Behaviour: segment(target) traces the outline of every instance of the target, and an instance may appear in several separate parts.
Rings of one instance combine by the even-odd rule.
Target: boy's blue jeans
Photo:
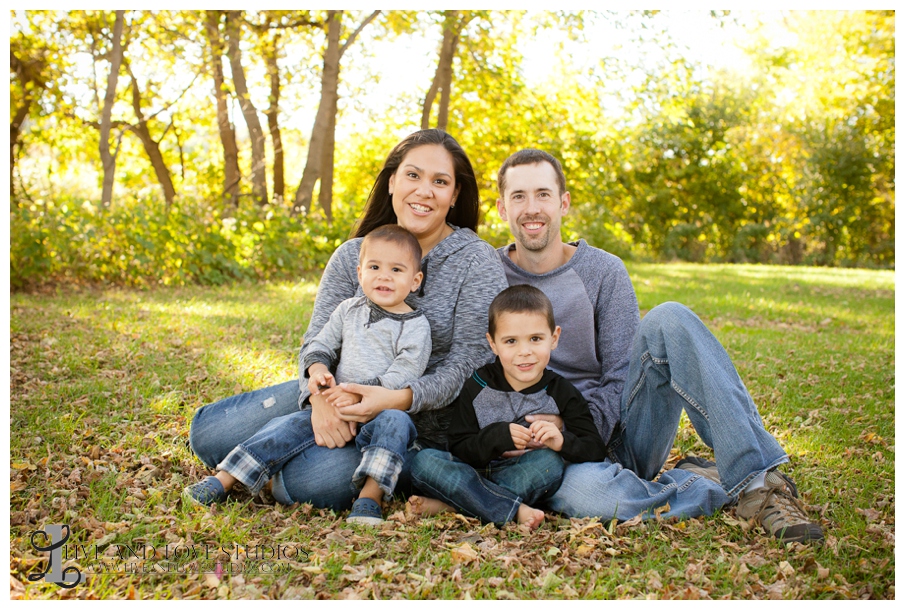
[[[286,463],[315,446],[315,439],[310,419],[310,409],[292,413],[273,419],[251,437],[237,446],[217,465],[217,469],[226,471],[246,486],[253,495],[257,494],[268,480],[281,471]],[[404,412],[396,410],[385,410],[377,415],[374,419],[359,427],[355,440],[356,446],[360,453],[360,461],[351,478],[353,492],[359,490],[369,476],[377,482],[387,499],[392,496],[408,450],[413,444],[417,434],[409,416]]]
[[[428,496],[445,502],[463,514],[500,525],[515,520],[520,504],[532,506],[557,490],[562,479],[563,461],[557,453],[548,449],[530,451],[518,457],[494,461],[485,468],[478,470],[447,452],[433,449],[423,449],[412,458],[411,477],[415,489]]]

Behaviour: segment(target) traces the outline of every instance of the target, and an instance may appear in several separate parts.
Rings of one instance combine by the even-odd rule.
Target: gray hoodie
[[[424,376],[408,384],[413,393],[413,403],[408,411],[417,429],[421,446],[445,447],[450,411],[446,408],[456,397],[471,372],[492,360],[492,353],[485,338],[489,304],[497,294],[508,285],[498,253],[469,229],[453,227],[454,232],[434,247],[422,260],[423,281],[419,291],[410,295],[405,301],[414,309],[422,311],[430,323],[432,350]],[[309,344],[325,325],[331,314],[344,299],[363,295],[357,276],[361,238],[355,238],[344,243],[334,252],[323,273],[310,323],[299,356],[300,406],[308,397],[304,363]]]

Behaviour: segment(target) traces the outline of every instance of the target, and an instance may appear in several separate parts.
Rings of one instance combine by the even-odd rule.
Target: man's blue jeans
[[[481,519],[484,523],[495,523],[499,525],[515,520],[521,503],[532,506],[558,488],[563,472],[563,461],[557,453],[548,449],[530,451],[518,457],[493,461],[485,468],[478,470],[447,452],[431,449],[423,449],[414,456],[411,467],[411,476],[415,489],[428,496],[445,502],[463,514]]]
[[[299,381],[293,381],[231,397],[203,407],[196,412],[190,428],[190,445],[195,454],[210,468],[215,468],[236,446],[250,438],[276,418],[295,413],[295,424],[310,430],[311,409],[299,410]],[[357,496],[350,483],[363,457],[354,441],[342,447],[330,449],[315,444],[313,434],[273,477],[272,493],[278,502],[289,505],[297,502],[310,503],[319,508],[347,510]],[[404,453],[403,468],[396,486],[397,492],[407,494],[411,488],[408,469],[414,450],[410,449]]]
[[[560,489],[548,502],[550,508],[571,516],[594,516],[627,520],[639,514],[651,515],[653,509],[670,504],[663,516],[691,517],[710,514],[731,501],[755,476],[789,460],[779,444],[765,429],[755,406],[724,348],[696,315],[686,307],[677,303],[665,303],[649,311],[642,320],[634,340],[621,406],[621,421],[610,445],[611,461],[568,465]],[[713,449],[722,485],[681,469],[665,471],[655,483],[651,481],[663,466],[673,445],[683,409],[705,444]]]

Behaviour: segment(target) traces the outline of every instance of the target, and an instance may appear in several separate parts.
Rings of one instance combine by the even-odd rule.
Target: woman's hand
[[[312,416],[311,421],[317,445],[329,448],[339,448],[345,446],[356,435],[357,425],[354,421],[346,421],[340,418],[335,408],[328,404],[323,396],[310,396],[312,408]]]
[[[362,400],[362,396],[359,394],[355,394],[344,390],[340,387],[334,386],[322,392],[328,403],[335,408],[339,408],[349,406],[358,403]]]
[[[350,383],[343,383],[336,387],[344,392],[361,396],[361,400],[355,404],[336,408],[337,416],[344,421],[364,423],[370,421],[382,411],[388,409],[406,410],[411,406],[412,392],[408,387],[398,390],[392,390],[377,386],[373,386]]]

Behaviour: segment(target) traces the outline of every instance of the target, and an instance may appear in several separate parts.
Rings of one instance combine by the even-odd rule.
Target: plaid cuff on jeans
[[[403,459],[395,453],[380,447],[368,447],[363,452],[362,460],[355,472],[352,479],[352,487],[355,492],[362,488],[367,477],[371,477],[379,486],[384,493],[384,501],[390,501],[403,465]]]
[[[240,445],[228,454],[217,466],[217,470],[225,471],[234,477],[245,486],[253,496],[257,495],[269,479],[270,475],[266,467]]]

